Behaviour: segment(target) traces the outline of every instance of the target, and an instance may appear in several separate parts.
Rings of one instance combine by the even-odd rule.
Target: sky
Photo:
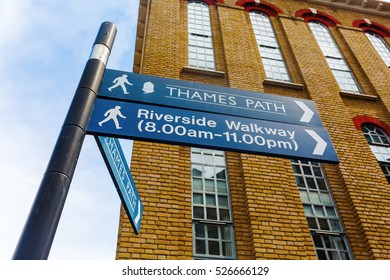
[[[117,0],[113,1],[99,0],[0,0],[0,7],[0,154],[0,260],[7,260],[11,259],[30,210],[71,102],[101,23],[105,21],[111,21],[118,27],[117,35],[107,68],[132,72],[132,70],[139,0]],[[49,256],[49,260],[114,260],[115,256],[119,220],[120,200],[93,136],[86,136],[78,163]],[[121,141],[128,161],[131,153],[131,141]]]

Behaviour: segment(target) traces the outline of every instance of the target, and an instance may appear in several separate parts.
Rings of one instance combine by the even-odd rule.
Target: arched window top
[[[255,0],[238,0],[236,3],[237,6],[244,7],[245,11],[249,12],[250,11],[256,10],[264,13],[269,16],[276,16],[279,14],[283,14],[283,11],[274,5],[266,2],[265,1]]]
[[[388,146],[390,145],[390,141],[386,132],[379,127],[371,123],[364,123],[361,128],[364,135],[365,135],[366,139],[369,144],[384,145]]]
[[[328,64],[332,71],[334,77],[338,84],[340,88],[343,92],[349,92],[358,94],[362,94],[362,90],[359,86],[357,81],[333,38],[333,37],[329,29],[324,23],[317,21],[309,21],[308,24]]]
[[[217,2],[218,3],[224,4],[224,0],[190,0],[187,2],[203,2],[208,5],[210,6],[214,6]]]
[[[189,1],[188,5],[188,65],[191,67],[206,69],[211,70],[215,70],[214,48],[213,44],[211,20],[210,19],[210,9],[208,4],[202,1]]]
[[[352,23],[353,27],[362,29],[365,32],[371,32],[380,36],[381,37],[385,38],[386,37],[390,37],[390,29],[380,24],[375,22],[371,22],[370,20],[366,19],[360,19],[356,20]]]
[[[258,47],[263,66],[265,71],[266,77],[273,80],[277,80],[287,82],[291,81],[282,53],[280,49],[278,41],[273,29],[269,16],[265,13],[261,12],[257,10],[249,10],[249,17],[251,22]]]
[[[383,61],[384,61],[388,68],[390,68],[390,49],[389,47],[383,38],[379,35],[378,34],[371,31],[365,31],[365,34],[376,50],[381,57]]]
[[[212,32],[210,23],[209,6],[205,3],[202,1],[189,1],[188,4],[188,31],[191,33],[200,35],[205,36],[211,36]]]
[[[312,8],[308,9],[302,9],[296,12],[294,16],[304,18],[305,22],[314,21],[320,22],[328,27],[332,27],[342,23],[335,18],[325,13]]]
[[[360,115],[353,118],[353,122],[357,130],[363,130],[363,125],[366,124],[372,124],[378,127],[388,135],[390,135],[390,126],[388,125],[384,122],[376,118],[369,116],[364,115]]]

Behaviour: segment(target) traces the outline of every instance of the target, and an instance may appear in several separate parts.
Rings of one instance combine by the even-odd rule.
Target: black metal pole
[[[13,259],[26,260],[43,260],[48,258],[51,247],[77,163],[78,159],[85,136],[87,127],[95,101],[116,34],[116,28],[114,24],[110,22],[105,22],[101,25],[93,46],[90,58],[87,62],[67,115],[61,130],[48,165],[24,228],[13,256]]]

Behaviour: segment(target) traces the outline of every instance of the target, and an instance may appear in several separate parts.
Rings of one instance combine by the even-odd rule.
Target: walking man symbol
[[[115,106],[115,108],[110,109],[106,111],[104,115],[106,118],[98,123],[100,127],[102,124],[108,122],[109,120],[113,120],[115,125],[116,129],[122,129],[119,124],[118,117],[120,117],[124,119],[126,119],[126,117],[122,115],[122,114],[120,111],[121,107],[119,106]]]
[[[130,83],[127,79],[128,76],[125,74],[121,76],[114,79],[113,81],[114,85],[108,88],[108,89],[111,93],[112,89],[116,88],[120,86],[122,89],[124,94],[131,94],[127,91],[126,84],[131,86],[134,85]]]

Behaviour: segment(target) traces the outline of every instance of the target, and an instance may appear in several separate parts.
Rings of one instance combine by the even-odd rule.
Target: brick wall
[[[388,91],[390,84],[390,73],[361,30],[351,27],[355,19],[367,18],[390,28],[390,18],[328,7],[303,1],[281,0],[266,1],[282,10],[283,14],[271,20],[295,87],[267,83],[248,15],[242,8],[235,5],[236,0],[228,0],[210,9],[216,58],[217,74],[206,71],[191,71],[187,70],[187,20],[185,0],[156,1],[151,0],[148,28],[143,38],[146,42],[141,73],[282,95],[310,99],[315,102],[324,125],[330,135],[340,160],[338,165],[325,164],[324,169],[355,259],[390,259],[390,188],[362,133],[355,128],[352,119],[358,115],[369,115],[390,125],[390,97]],[[235,235],[237,259],[317,259],[289,160],[228,152],[227,157]],[[131,170],[136,185],[144,205],[144,211],[140,235],[135,235],[125,214],[121,211],[117,253],[117,259],[192,259],[192,229],[190,149],[186,147],[140,142],[135,142]],[[342,25],[330,28],[332,34],[366,95],[373,97],[366,99],[351,95],[340,95],[340,90],[307,24],[302,19],[294,17],[296,10],[314,8],[339,20]]]

